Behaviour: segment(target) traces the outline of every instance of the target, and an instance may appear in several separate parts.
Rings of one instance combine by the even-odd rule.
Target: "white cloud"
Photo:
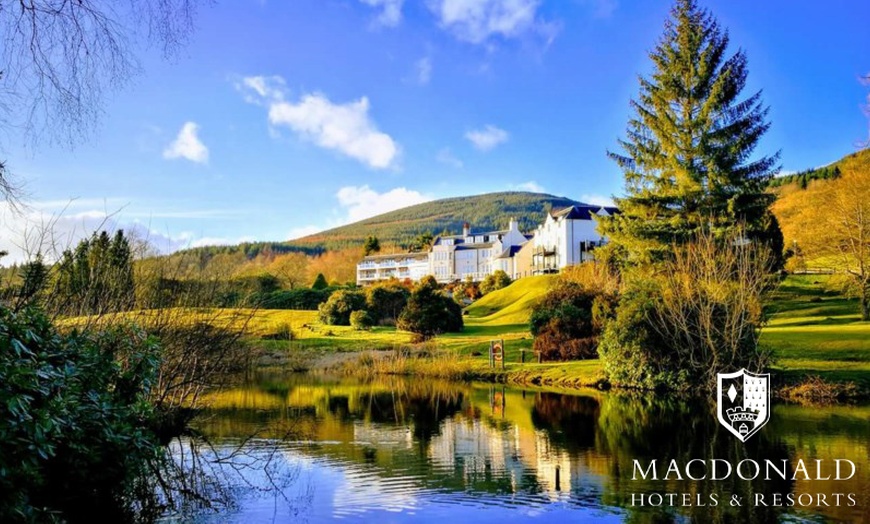
[[[582,194],[579,200],[584,203],[592,205],[612,207],[616,205],[612,197],[598,194]]]
[[[522,183],[509,186],[515,190],[521,191],[525,191],[537,193],[545,193],[544,187],[539,184],[535,181],[530,181]]]
[[[528,33],[533,33],[545,36],[548,41],[555,37],[557,25],[546,21],[539,17],[537,12],[542,0],[428,0],[428,6],[438,19],[441,27],[453,33],[458,39],[477,44],[482,43],[497,35],[506,39],[515,38]]]
[[[488,151],[505,142],[509,139],[509,134],[504,130],[493,125],[486,125],[483,129],[473,130],[466,133],[465,138],[471,142],[478,149],[484,151]]]
[[[430,82],[433,68],[431,59],[429,57],[425,57],[415,62],[415,75],[417,82],[421,85],[426,85]]]
[[[250,97],[246,98],[247,102],[258,103],[264,98],[269,99],[283,99],[283,94],[286,88],[285,80],[278,76],[254,76],[243,78],[241,82],[236,84],[237,89],[243,91],[250,90],[260,98]]]
[[[163,158],[170,159],[184,158],[193,162],[200,163],[207,163],[209,156],[209,150],[198,137],[199,126],[194,122],[188,121],[183,125],[176,138],[163,152]]]
[[[380,8],[381,10],[375,21],[376,25],[387,27],[395,27],[399,25],[402,19],[402,7],[405,0],[360,0],[362,3],[375,8]]]
[[[380,194],[366,185],[361,186],[348,186],[340,188],[336,195],[340,205],[346,213],[346,223],[354,222],[394,210],[432,200],[432,198],[416,191],[401,187],[396,188]]]
[[[26,261],[37,253],[42,253],[47,262],[56,260],[64,250],[75,246],[80,241],[101,230],[112,231],[122,229],[129,235],[147,242],[158,253],[168,253],[184,248],[215,244],[231,244],[251,240],[251,236],[234,239],[203,238],[190,232],[175,234],[159,231],[149,226],[152,218],[204,219],[231,216],[236,212],[220,210],[199,210],[167,211],[150,213],[129,211],[126,207],[129,200],[121,198],[96,199],[86,198],[82,199],[27,202],[26,208],[16,212],[5,203],[0,203],[0,250],[8,251],[9,255],[0,259],[2,265]]]
[[[248,77],[236,86],[246,94],[246,100],[252,101],[249,96],[252,92],[261,98],[255,102],[267,105],[269,122],[272,126],[289,128],[299,137],[314,143],[323,148],[333,150],[352,158],[374,169],[383,169],[396,167],[400,150],[397,143],[387,134],[380,131],[369,115],[370,102],[366,96],[348,103],[334,103],[321,93],[305,94],[296,102],[286,100],[281,79],[264,82],[262,77]]]
[[[449,148],[443,148],[438,152],[436,156],[436,160],[440,163],[459,169],[463,168],[464,164],[461,159],[457,158],[451,151]]]

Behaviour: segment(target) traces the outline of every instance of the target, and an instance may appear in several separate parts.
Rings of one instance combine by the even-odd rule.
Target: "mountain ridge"
[[[420,234],[429,233],[436,235],[443,232],[456,233],[461,231],[463,223],[468,222],[473,230],[495,230],[506,229],[511,218],[517,218],[521,231],[530,231],[543,221],[551,210],[577,205],[587,205],[582,202],[565,197],[550,194],[518,191],[505,191],[468,196],[452,197],[434,200],[402,208],[286,242],[287,246],[295,246],[306,250],[318,247],[325,249],[338,249],[362,244],[369,235],[377,237],[382,245],[406,246]]]

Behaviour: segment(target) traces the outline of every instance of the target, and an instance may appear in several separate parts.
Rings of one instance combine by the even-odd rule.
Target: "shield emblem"
[[[742,369],[733,373],[717,373],[717,412],[719,422],[738,438],[744,442],[760,430],[768,421],[770,417],[770,374],[755,374]]]

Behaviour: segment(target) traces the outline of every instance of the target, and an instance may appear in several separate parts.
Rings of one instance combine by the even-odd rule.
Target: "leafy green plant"
[[[136,491],[162,451],[152,427],[155,412],[149,397],[160,363],[158,342],[136,328],[123,326],[96,333],[58,334],[43,314],[31,309],[16,313],[0,306],[0,440],[5,444],[0,459],[0,521],[80,520],[91,516],[95,507],[110,521],[129,521],[143,502]]]
[[[341,325],[345,326],[350,325],[350,316],[353,311],[361,310],[365,308],[365,296],[361,291],[353,290],[339,290],[334,292],[326,302],[320,305],[318,309],[320,322],[330,325]]]
[[[443,293],[433,276],[427,276],[420,281],[411,294],[406,307],[400,315],[397,325],[399,329],[418,334],[420,339],[425,340],[443,332],[457,332],[463,330],[462,308]]]
[[[362,310],[352,311],[350,315],[350,325],[357,330],[369,330],[374,324],[373,318],[368,311]]]

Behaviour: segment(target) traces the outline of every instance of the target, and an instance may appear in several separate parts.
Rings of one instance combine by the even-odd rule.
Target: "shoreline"
[[[615,390],[627,392],[653,393],[648,391],[611,384],[605,374],[598,359],[559,362],[531,363],[506,362],[504,369],[491,368],[487,360],[480,357],[464,356],[424,344],[422,348],[404,347],[342,350],[338,348],[331,350],[320,348],[299,348],[292,354],[285,350],[258,348],[253,366],[259,368],[274,367],[293,372],[321,373],[362,378],[388,375],[511,385],[528,388],[573,392],[592,389],[602,391]],[[772,392],[774,398],[791,403],[820,405],[843,405],[870,400],[870,391],[851,381],[831,379],[823,376],[773,368],[771,372],[784,378]],[[679,397],[683,393],[669,392]]]

